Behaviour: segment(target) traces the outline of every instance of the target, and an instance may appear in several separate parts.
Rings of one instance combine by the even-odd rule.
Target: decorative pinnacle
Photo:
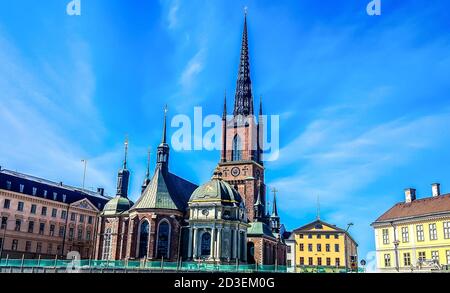
[[[276,188],[273,188],[272,191],[274,195],[273,196],[272,214],[272,217],[278,217],[277,205],[276,200],[276,195],[278,191]]]
[[[146,175],[146,179],[149,179],[150,175],[150,162],[151,152],[151,148],[149,148],[148,151],[147,164]]]
[[[167,121],[167,117],[168,107],[169,106],[165,105],[164,111],[164,115],[163,132],[162,143],[165,144],[166,144],[166,131],[167,127],[166,125]]]
[[[129,142],[128,139],[128,135],[126,135],[126,138],[124,143],[125,147],[125,155],[124,160],[123,169],[127,169],[127,163],[128,147]]]

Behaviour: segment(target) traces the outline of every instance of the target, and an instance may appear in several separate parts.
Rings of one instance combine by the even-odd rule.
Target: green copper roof
[[[276,237],[272,232],[269,226],[266,224],[262,222],[252,222],[247,230],[247,234],[249,237],[254,236],[266,236],[274,238],[276,238]]]
[[[242,201],[240,194],[229,184],[221,179],[221,174],[215,173],[212,179],[208,182],[197,188],[193,193],[189,201],[190,203],[194,203],[198,202],[205,203],[211,202],[217,203],[219,202],[224,205],[239,205]]]
[[[124,197],[117,196],[109,201],[105,206],[103,210],[103,215],[113,215],[128,211],[133,204],[128,198]]]
[[[139,199],[131,209],[133,210],[140,209],[167,209],[184,211],[186,209],[188,200],[193,191],[197,186],[194,184],[168,172],[163,172],[161,168],[157,168],[151,181]]]

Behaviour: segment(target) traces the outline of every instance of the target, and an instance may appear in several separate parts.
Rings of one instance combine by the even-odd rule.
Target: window
[[[19,186],[20,189],[20,193],[23,193],[24,191],[24,186],[25,185],[21,184]]]
[[[402,242],[407,243],[409,242],[409,231],[408,227],[402,227],[401,232],[402,230]]]
[[[75,213],[71,213],[71,221],[76,221],[76,214]]]
[[[91,240],[91,232],[89,229],[86,233],[86,240],[89,241]]]
[[[200,248],[201,256],[210,256],[211,252],[211,234],[208,232],[204,232],[201,236]]]
[[[88,219],[88,224],[93,224],[93,216],[89,216]]]
[[[52,211],[52,218],[56,218],[57,216],[57,209],[53,208]]]
[[[30,213],[32,214],[36,214],[37,207],[34,203],[33,205],[32,203]]]
[[[140,228],[139,239],[139,258],[143,258],[147,256],[148,247],[149,233],[149,225],[148,221],[143,221],[141,224]]]
[[[300,265],[304,265],[304,257],[300,257]]]
[[[32,221],[30,221],[28,227],[28,233],[33,233],[34,231],[34,222]]]
[[[73,241],[74,237],[74,228],[71,227],[69,230],[69,241]]]
[[[450,239],[450,222],[445,222],[443,223],[444,231],[444,238],[446,239]]]
[[[447,250],[446,253],[447,265],[450,265],[450,250]]]
[[[335,263],[336,267],[340,267],[340,258],[336,258],[335,261]]]
[[[82,241],[82,239],[83,233],[82,228],[78,228],[78,230],[77,237],[78,241]]]
[[[57,245],[57,253],[59,256],[62,252],[62,246],[61,245]]]
[[[327,257],[326,260],[326,264],[327,266],[331,266],[331,258]]]
[[[17,219],[15,223],[15,231],[20,231],[21,229],[21,220],[19,219]]]
[[[383,244],[389,244],[389,231],[388,229],[384,229],[382,230],[383,240]]]
[[[52,254],[53,250],[53,246],[52,243],[49,243],[47,247],[47,254],[50,254],[48,255]]]
[[[40,242],[38,242],[36,246],[36,253],[38,253],[38,254],[42,252],[42,243]]]
[[[403,256],[404,262],[404,266],[407,267],[407,266],[411,266],[411,258],[410,253],[404,253]]]
[[[321,244],[317,244],[317,251],[320,252],[321,252]]]
[[[67,218],[67,212],[64,210],[62,210],[61,213],[61,219],[65,219],[64,220]]]
[[[157,246],[157,258],[169,258],[170,233],[170,226],[168,222],[166,221],[162,221],[164,222],[160,222],[158,231]]]
[[[438,263],[439,263],[439,252],[437,251],[433,251],[431,252],[432,260],[434,261]]]
[[[16,239],[15,238],[12,242],[11,250],[13,251],[17,251],[18,249],[18,240]]]
[[[81,214],[80,213],[79,220],[80,223],[84,223],[84,220],[85,216]]]
[[[66,194],[63,194],[62,197],[63,202],[65,203],[66,202],[66,198],[67,198]]]
[[[430,240],[437,240],[437,232],[436,223],[432,223],[434,224],[429,224],[429,228]]]
[[[39,228],[39,233],[40,235],[44,235],[45,227],[45,223],[40,223]]]
[[[321,239],[321,235],[319,234],[317,234],[317,239]]]
[[[59,229],[59,234],[58,232],[59,236],[60,237],[64,237],[65,227],[64,226],[60,226]]]
[[[384,257],[384,266],[387,267],[391,267],[391,255],[389,254],[385,254]]]
[[[308,239],[312,239],[312,234],[308,234]]]
[[[426,254],[423,250],[423,252],[419,252],[418,255],[418,259],[419,263],[424,262],[426,259]]]
[[[339,244],[335,244],[335,252],[339,252],[339,248],[340,250]]]
[[[7,227],[8,218],[6,217],[2,217],[1,222],[0,230],[1,229],[6,229]]]
[[[292,251],[291,250],[291,246],[287,246],[287,252],[289,255]]]
[[[335,235],[334,236],[335,239],[339,239],[339,235],[337,234]]]
[[[319,257],[317,259],[317,265],[320,266],[322,265],[322,259],[323,258]]]
[[[10,182],[12,181],[8,181],[7,180],[6,185],[7,190],[11,190],[12,183]]]
[[[36,196],[37,192],[37,188],[35,187],[33,187],[32,190],[32,195],[35,196]]]
[[[287,265],[288,267],[292,267],[292,263],[291,260],[287,260]]]
[[[417,236],[417,241],[421,242],[425,240],[424,237],[424,229],[423,225],[418,225],[416,226]]]
[[[56,201],[57,201],[57,193],[55,192],[53,192],[53,200]]]
[[[308,244],[308,251],[311,252],[313,251],[313,244]]]
[[[313,265],[313,259],[314,258],[310,257],[308,259],[308,265],[311,266]]]
[[[330,244],[326,244],[326,252],[330,252]]]
[[[18,202],[18,206],[17,210],[19,211],[23,211],[24,207],[24,202]]]
[[[44,198],[47,198],[48,193],[47,190],[44,190],[43,194]]]
[[[300,245],[300,251],[304,251],[304,245],[302,242]]]
[[[232,149],[232,161],[238,161],[242,160],[242,146],[240,137],[237,135],[236,135],[233,140]]]
[[[325,236],[326,239],[330,239],[330,235],[328,234],[326,235]]]
[[[49,236],[54,236],[55,230],[55,225],[53,224],[50,225]]]
[[[9,199],[5,199],[4,202],[3,208],[5,209],[9,209],[10,207],[10,200]]]
[[[30,252],[31,250],[31,243],[32,245],[31,241],[26,241],[25,250],[26,252]]]
[[[304,234],[299,234],[299,238],[302,239],[304,238]]]
[[[41,215],[44,216],[48,215],[47,214],[47,207],[42,207],[41,211]]]

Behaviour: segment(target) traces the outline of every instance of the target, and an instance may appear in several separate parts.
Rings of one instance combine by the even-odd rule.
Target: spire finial
[[[150,161],[151,153],[151,149],[149,146],[148,150],[147,163],[146,175],[146,179],[149,179],[150,175]]]
[[[125,154],[124,158],[123,169],[127,169],[127,163],[128,147],[129,142],[128,139],[128,135],[126,135],[125,142],[124,141],[125,150]]]
[[[163,132],[162,143],[165,144],[166,144],[166,134],[167,124],[166,126],[167,122],[167,117],[168,107],[166,103],[164,110],[164,117],[163,128]]]
[[[248,13],[248,7],[246,6],[244,7],[244,11],[245,17],[246,17]]]
[[[227,93],[225,88],[224,97],[224,101],[223,114],[222,118],[225,120],[227,116]]]

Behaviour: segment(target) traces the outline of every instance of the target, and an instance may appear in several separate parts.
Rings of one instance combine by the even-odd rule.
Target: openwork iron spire
[[[278,217],[278,213],[276,199],[276,193],[279,191],[275,188],[272,189],[273,194],[273,198],[272,211],[272,215],[271,217],[273,218]]]
[[[235,116],[240,115],[245,116],[254,114],[253,103],[252,89],[251,84],[249,55],[248,44],[247,21],[247,12],[245,12],[244,27],[242,41],[241,53],[239,70],[235,97],[234,114]]]

